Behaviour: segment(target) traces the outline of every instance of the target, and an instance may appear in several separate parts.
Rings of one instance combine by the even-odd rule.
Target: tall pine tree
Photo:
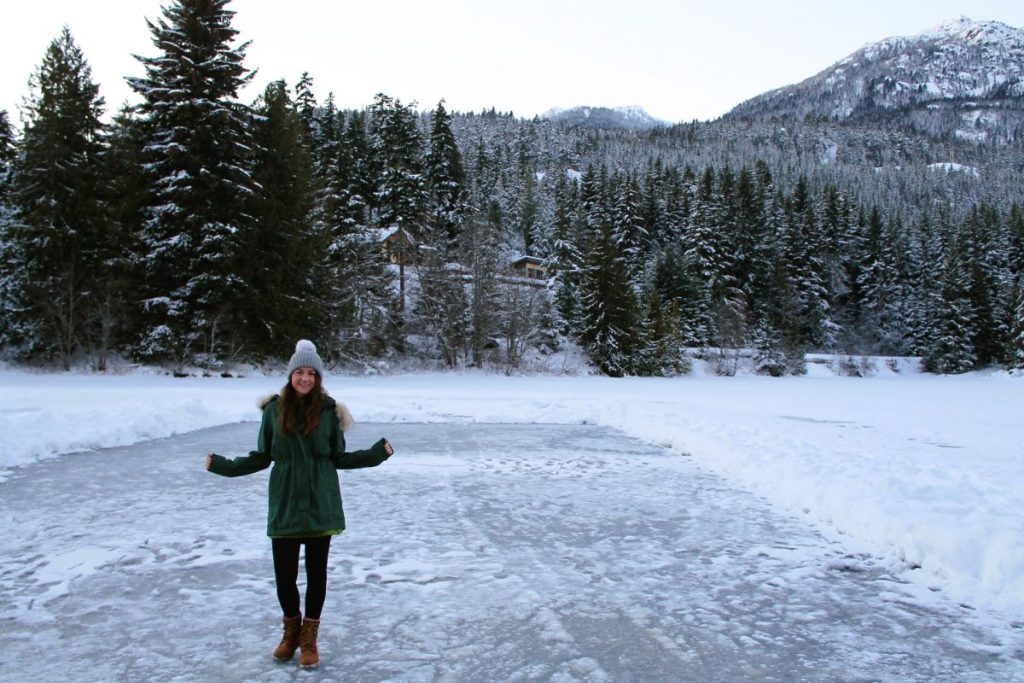
[[[1011,301],[1011,315],[1009,328],[1008,341],[1006,347],[1004,360],[1008,368],[1019,370],[1024,369],[1024,275],[1013,286]]]
[[[314,209],[315,193],[312,156],[307,144],[308,136],[299,112],[291,99],[284,81],[275,81],[267,86],[256,107],[257,115],[253,135],[257,154],[253,177],[262,190],[251,197],[250,211],[255,221],[243,240],[239,274],[247,283],[250,294],[241,305],[247,323],[246,335],[253,357],[263,357],[280,351],[285,340],[313,336],[322,330],[322,314],[327,298],[324,291],[328,276],[325,263],[328,241],[323,233],[314,229]]]
[[[409,231],[418,239],[424,239],[423,221],[426,209],[427,185],[423,167],[422,142],[417,128],[416,115],[411,106],[405,105],[398,100],[379,93],[370,109],[371,146],[377,164],[376,188],[373,205],[377,212],[377,223],[384,227],[397,224]]]
[[[804,179],[798,181],[791,203],[785,236],[783,241],[786,275],[788,334],[802,346],[820,349],[828,349],[834,346],[835,325],[831,322],[827,291],[824,283],[820,244],[819,225]]]
[[[321,190],[320,219],[329,238],[328,261],[329,278],[327,311],[329,316],[327,328],[336,344],[336,354],[345,360],[362,362],[400,347],[403,319],[401,313],[405,287],[404,254],[399,269],[399,297],[395,296],[380,239],[389,229],[375,229],[370,222],[369,199],[374,191],[371,175],[372,160],[366,133],[365,114],[351,111],[347,119],[335,110],[330,96],[319,117],[323,153],[318,163]]]
[[[581,250],[579,246],[577,208],[577,188],[575,182],[570,185],[563,172],[555,182],[555,207],[552,250],[546,261],[547,268],[554,273],[554,304],[557,315],[557,326],[562,335],[567,335],[578,326],[580,316],[578,290],[578,285],[582,261]]]
[[[970,277],[963,263],[963,256],[954,249],[946,254],[942,270],[941,290],[932,306],[932,318],[930,322],[929,343],[922,361],[922,368],[929,372],[948,374],[962,373],[974,368],[978,358],[972,341],[976,336],[974,319],[970,299]]]
[[[23,351],[34,357],[59,359],[67,370],[77,354],[91,346],[91,327],[96,321],[98,301],[97,281],[103,277],[102,257],[98,252],[104,229],[100,196],[100,157],[103,146],[101,117],[103,102],[83,54],[66,28],[50,45],[31,83],[33,91],[26,104],[26,123],[19,156],[14,160],[11,199],[15,209],[6,231],[3,280],[8,284],[12,307],[10,338],[21,343]]]
[[[617,376],[633,373],[633,354],[638,349],[639,309],[636,296],[628,277],[628,260],[619,247],[609,209],[593,210],[600,223],[593,226],[581,276],[580,288],[581,322],[579,338],[593,361],[607,374]],[[608,201],[606,195],[600,194],[592,200],[605,205]]]
[[[101,370],[104,366],[104,352],[129,350],[132,341],[136,338],[138,321],[136,299],[146,275],[137,268],[133,256],[139,253],[139,229],[144,219],[143,210],[146,194],[146,179],[142,162],[142,132],[139,123],[126,105],[114,118],[108,129],[106,149],[102,158],[103,196],[105,229],[97,244],[104,271],[96,278],[99,312],[94,328],[97,363]]]
[[[254,221],[248,212],[250,197],[258,190],[252,179],[253,153],[251,109],[237,101],[238,92],[253,76],[242,64],[248,44],[234,45],[238,32],[231,27],[234,13],[226,8],[230,0],[177,0],[165,7],[161,18],[148,24],[159,56],[138,58],[145,68],[145,77],[128,79],[131,87],[144,98],[139,108],[146,137],[143,153],[151,187],[141,239],[144,251],[139,256],[147,273],[146,324],[137,350],[147,357],[206,362],[245,355],[246,349],[246,298],[252,295],[251,284],[240,275],[246,270],[242,260]]]
[[[0,109],[0,205],[4,205],[8,198],[9,193],[11,165],[15,156],[15,144],[14,133],[10,123],[7,111]]]
[[[11,167],[15,153],[14,136],[6,110],[0,110],[0,262],[8,262],[13,255],[8,246],[9,233],[13,225],[13,208],[10,203],[11,185]],[[9,268],[0,266],[0,349],[7,349],[11,342],[13,303],[14,287],[16,283],[17,274]]]
[[[432,232],[443,237],[450,244],[454,244],[461,234],[467,210],[467,196],[465,188],[465,174],[460,151],[454,137],[451,127],[451,118],[441,100],[433,114],[428,152],[425,161],[427,182],[430,196],[430,204],[428,221]]]

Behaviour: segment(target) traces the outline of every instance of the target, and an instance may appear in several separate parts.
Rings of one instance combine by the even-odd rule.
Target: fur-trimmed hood
[[[334,404],[333,409],[338,418],[340,427],[343,432],[348,432],[354,424],[353,418],[349,410],[345,404],[328,396],[324,396]],[[274,393],[263,396],[256,402],[261,413],[268,403],[273,400],[278,398],[278,394]]]

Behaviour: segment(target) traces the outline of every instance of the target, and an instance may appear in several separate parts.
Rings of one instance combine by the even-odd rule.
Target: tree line
[[[333,362],[369,365],[399,357],[454,366],[491,364],[515,370],[527,355],[551,352],[567,339],[577,343],[608,374],[675,374],[687,370],[686,347],[713,348],[722,360],[750,348],[759,372],[801,373],[806,351],[921,355],[932,372],[958,372],[994,362],[1024,367],[1024,218],[1007,152],[854,129],[692,125],[643,132],[573,130],[497,112],[449,113],[441,102],[430,113],[383,94],[362,111],[338,111],[331,96],[318,103],[308,73],[293,85],[274,81],[251,106],[238,101],[238,91],[251,79],[227,2],[177,1],[149,26],[158,55],[139,59],[144,75],[128,79],[142,101],[103,123],[103,102],[84,56],[67,29],[52,42],[32,79],[20,133],[0,111],[0,345],[12,361],[104,364],[114,357],[211,369],[276,357],[298,337],[312,337]],[[935,144],[976,163],[1001,181],[981,185],[960,174],[925,171],[897,176],[887,160],[930,159]],[[549,276],[544,288],[512,276],[506,266],[518,254],[541,258]],[[413,256],[396,267],[380,242],[396,225],[414,239]],[[837,139],[844,155],[858,149],[856,163],[822,164]]]

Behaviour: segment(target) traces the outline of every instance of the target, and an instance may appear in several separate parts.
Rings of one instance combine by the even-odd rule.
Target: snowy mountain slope
[[[726,118],[745,119],[782,118],[903,124],[930,134],[953,135],[972,140],[1020,140],[1024,134],[1024,30],[993,21],[975,21],[963,17],[913,37],[892,37],[865,47],[805,81],[771,91],[740,104]]]
[[[655,118],[646,112],[643,108],[638,106],[616,107],[612,108],[580,106],[568,109],[555,108],[543,113],[541,117],[562,125],[602,129],[626,129],[645,130],[669,125],[667,123]]]

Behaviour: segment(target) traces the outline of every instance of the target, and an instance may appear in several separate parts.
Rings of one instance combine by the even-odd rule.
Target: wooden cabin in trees
[[[542,281],[547,279],[547,268],[544,264],[544,260],[540,258],[532,256],[522,256],[510,262],[510,267],[515,276]]]

